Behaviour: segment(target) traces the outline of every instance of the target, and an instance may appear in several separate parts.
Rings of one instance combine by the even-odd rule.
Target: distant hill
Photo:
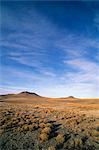
[[[73,96],[70,96],[68,97],[67,98],[75,99],[75,97]]]
[[[74,97],[75,96],[69,96],[67,97],[62,97],[62,99],[74,100],[78,98]]]
[[[17,95],[15,94],[2,94],[4,95],[0,95],[0,97],[4,98],[3,97],[5,98],[8,97],[12,97]]]
[[[21,96],[28,96],[37,97],[41,97],[41,96],[35,93],[30,92],[26,91],[24,91],[16,95]]]
[[[22,92],[21,92],[17,94],[10,94],[0,95],[1,98],[5,98],[14,97],[43,97],[33,92],[24,91]],[[61,97],[56,99],[69,99],[73,100],[74,99],[78,99],[73,96],[69,96],[67,97]],[[48,98],[47,96],[46,98]],[[53,97],[53,99],[54,99],[54,98]]]
[[[1,98],[5,99],[12,98],[23,97],[27,98],[26,97],[28,98],[29,97],[33,98],[31,97],[36,98],[40,98],[41,96],[35,93],[30,92],[26,91],[22,91],[24,92],[21,92],[17,94],[10,94],[0,95],[0,99],[3,99]]]
[[[33,92],[23,91],[17,94],[12,94],[0,95],[0,100],[8,100],[6,99],[15,100],[16,98],[19,99],[23,99],[21,98],[29,99],[27,100],[34,98],[32,99],[37,98],[48,98],[49,100],[53,99],[51,100],[62,100],[60,99],[64,100],[62,99],[67,100],[76,100],[78,99],[73,96],[64,97],[58,98],[50,98],[41,96]]]

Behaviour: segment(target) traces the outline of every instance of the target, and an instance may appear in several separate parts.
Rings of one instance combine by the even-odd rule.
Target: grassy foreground
[[[34,98],[29,102],[28,98],[23,104],[23,100],[21,97],[22,101],[19,101],[11,99],[4,100],[4,98],[0,103],[0,149],[3,150],[98,150],[99,148],[99,108],[99,102],[97,99],[96,103],[91,100],[88,99],[88,103],[87,104],[85,100],[73,100],[75,101],[68,99],[69,100],[59,99],[47,99],[42,98],[40,99]]]

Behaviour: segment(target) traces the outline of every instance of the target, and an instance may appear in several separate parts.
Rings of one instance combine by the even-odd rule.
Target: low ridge
[[[77,99],[77,98],[73,96],[70,96],[66,97],[60,97],[63,99],[71,99],[69,100]]]
[[[20,93],[17,95],[22,96],[30,96],[37,97],[41,97],[41,96],[35,93],[30,92],[26,91],[24,91]]]
[[[70,98],[75,99],[75,97],[73,96],[69,96],[66,98]]]

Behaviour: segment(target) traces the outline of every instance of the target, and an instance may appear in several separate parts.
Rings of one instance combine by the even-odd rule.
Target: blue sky
[[[44,96],[57,97],[67,96],[72,95],[78,97],[99,97],[99,32],[99,1],[82,1],[71,1],[66,2],[54,1],[47,2],[19,1],[1,1],[1,34],[0,46],[1,52],[0,51],[1,62],[0,69],[1,75],[0,80],[1,83],[0,90],[2,94],[7,93],[16,93],[25,90],[32,91]]]

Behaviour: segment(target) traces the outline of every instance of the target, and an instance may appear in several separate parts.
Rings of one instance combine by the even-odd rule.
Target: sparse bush
[[[23,131],[23,129],[19,127],[17,129],[18,132]]]
[[[30,116],[28,115],[25,116],[26,119],[30,119]]]
[[[4,131],[7,127],[7,126],[6,124],[2,125],[1,129],[2,128]]]
[[[51,146],[47,149],[50,150],[55,150],[57,149],[53,146]]]
[[[50,127],[46,127],[41,130],[40,139],[41,144],[42,143],[48,140],[51,130],[51,128]]]
[[[43,123],[43,120],[41,119],[39,119],[39,124]]]
[[[35,118],[31,121],[34,123],[37,123],[37,118]]]
[[[20,114],[21,113],[17,112],[16,111],[15,116],[19,116]]]
[[[48,140],[49,136],[49,135],[45,133],[41,133],[39,139],[40,137],[40,143],[42,143]]]
[[[58,144],[62,144],[65,140],[64,134],[58,134],[56,138],[56,140]]]
[[[51,128],[50,127],[46,127],[40,132],[43,133],[50,134],[51,130]]]
[[[74,145],[74,139],[71,138],[69,141],[69,147],[74,147],[75,143]]]
[[[26,120],[26,122],[29,126],[31,123],[31,121],[30,120]]]
[[[2,129],[0,129],[0,135],[5,131]]]
[[[99,133],[99,126],[97,126],[96,128],[96,132],[97,130]]]
[[[28,126],[29,127],[29,131],[31,131],[35,130],[35,125],[33,124]]]
[[[1,126],[5,124],[6,120],[6,118],[5,118],[1,120],[0,124]]]
[[[92,131],[92,136],[94,136],[99,137],[99,131],[95,130]]]
[[[15,121],[16,121],[16,118],[14,117],[10,120]]]
[[[35,130],[39,128],[39,126],[37,122],[36,124],[35,122],[34,127]]]
[[[25,122],[24,121],[20,121],[18,124],[19,126],[23,126]],[[12,122],[15,124],[16,124],[16,122]]]
[[[23,131],[29,131],[29,126],[27,125],[25,125],[22,127]]]
[[[13,126],[13,122],[11,121],[10,120],[7,124],[7,128],[11,128]]]
[[[90,132],[86,130],[84,130],[83,133],[84,135],[89,136],[90,136]]]
[[[46,126],[52,128],[53,125],[50,123],[46,123]]]
[[[41,128],[43,128],[47,125],[44,123],[40,123],[39,126]]]
[[[47,117],[46,119],[45,117],[43,120],[44,123],[47,123],[48,121]]]
[[[83,144],[83,143],[82,139],[78,138],[74,138],[74,143],[75,147],[80,146],[80,148]]]

